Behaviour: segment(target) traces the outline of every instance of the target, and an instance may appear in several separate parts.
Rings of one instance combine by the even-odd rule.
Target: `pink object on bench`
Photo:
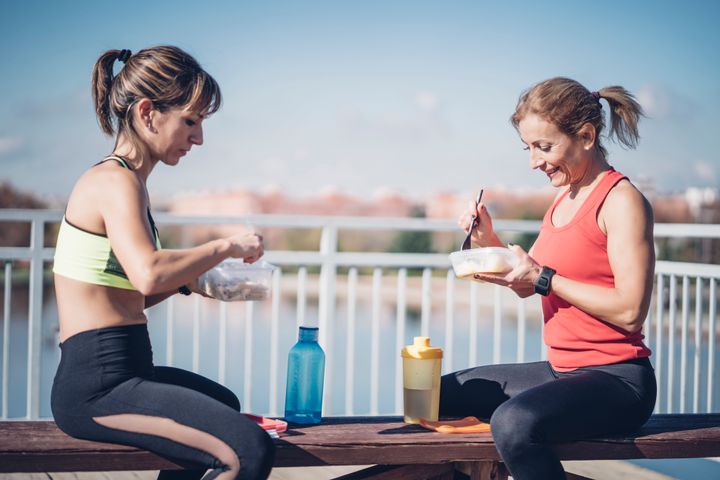
[[[248,413],[244,413],[245,416],[256,423],[262,428],[267,431],[270,436],[274,438],[279,438],[278,434],[287,431],[287,422],[281,420],[273,419],[261,416]]]

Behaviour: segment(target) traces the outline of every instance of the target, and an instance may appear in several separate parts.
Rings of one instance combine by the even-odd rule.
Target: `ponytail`
[[[604,99],[608,102],[610,109],[610,127],[609,136],[614,136],[620,144],[632,149],[636,148],[639,140],[638,124],[641,116],[645,116],[642,108],[633,95],[621,86],[610,86],[599,90],[600,97]]]
[[[119,59],[126,50],[110,50],[101,55],[94,66],[92,76],[92,95],[95,109],[99,124],[103,132],[109,135],[115,134],[112,120],[112,115],[110,103],[110,97],[114,78],[113,73],[114,62]]]

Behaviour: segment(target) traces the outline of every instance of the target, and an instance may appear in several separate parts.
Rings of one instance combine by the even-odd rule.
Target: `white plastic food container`
[[[507,248],[501,247],[483,247],[452,252],[449,256],[452,263],[454,272],[458,278],[472,278],[473,274],[486,273],[490,273],[494,274],[503,273],[507,273],[517,266],[518,262],[517,256]]]
[[[199,281],[199,287],[206,294],[218,300],[225,301],[251,301],[264,300],[269,297],[273,272],[277,267],[262,260],[251,264],[246,264],[240,259],[227,259],[222,262],[200,276]]]

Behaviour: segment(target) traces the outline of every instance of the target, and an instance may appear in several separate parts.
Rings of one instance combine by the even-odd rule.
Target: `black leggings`
[[[274,443],[268,434],[241,413],[239,399],[226,387],[194,373],[171,367],[155,367],[152,362],[152,352],[146,324],[91,330],[74,335],[61,344],[61,360],[53,384],[51,399],[52,412],[59,428],[71,436],[89,440],[134,446],[151,451],[188,469],[160,471],[159,479],[199,479],[209,470],[205,480],[213,479],[227,471],[239,461],[238,479],[265,479],[271,471],[274,455]]]
[[[644,358],[609,365],[586,367],[565,373],[555,372],[548,362],[481,366],[443,376],[441,385],[440,414],[447,416],[462,416],[471,415],[490,420],[492,434],[498,450],[512,477],[516,480],[540,479],[544,480],[565,479],[565,474],[559,459],[553,450],[552,444],[601,435],[633,431],[643,425],[652,413],[656,396],[656,383],[653,369],[648,359]]]

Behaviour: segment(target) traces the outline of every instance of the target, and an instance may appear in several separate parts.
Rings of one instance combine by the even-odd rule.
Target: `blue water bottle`
[[[318,328],[301,326],[299,330],[298,341],[291,349],[288,356],[288,364],[285,406],[285,419],[290,422],[301,424],[316,424],[321,422],[325,356],[324,352],[318,343]]]

